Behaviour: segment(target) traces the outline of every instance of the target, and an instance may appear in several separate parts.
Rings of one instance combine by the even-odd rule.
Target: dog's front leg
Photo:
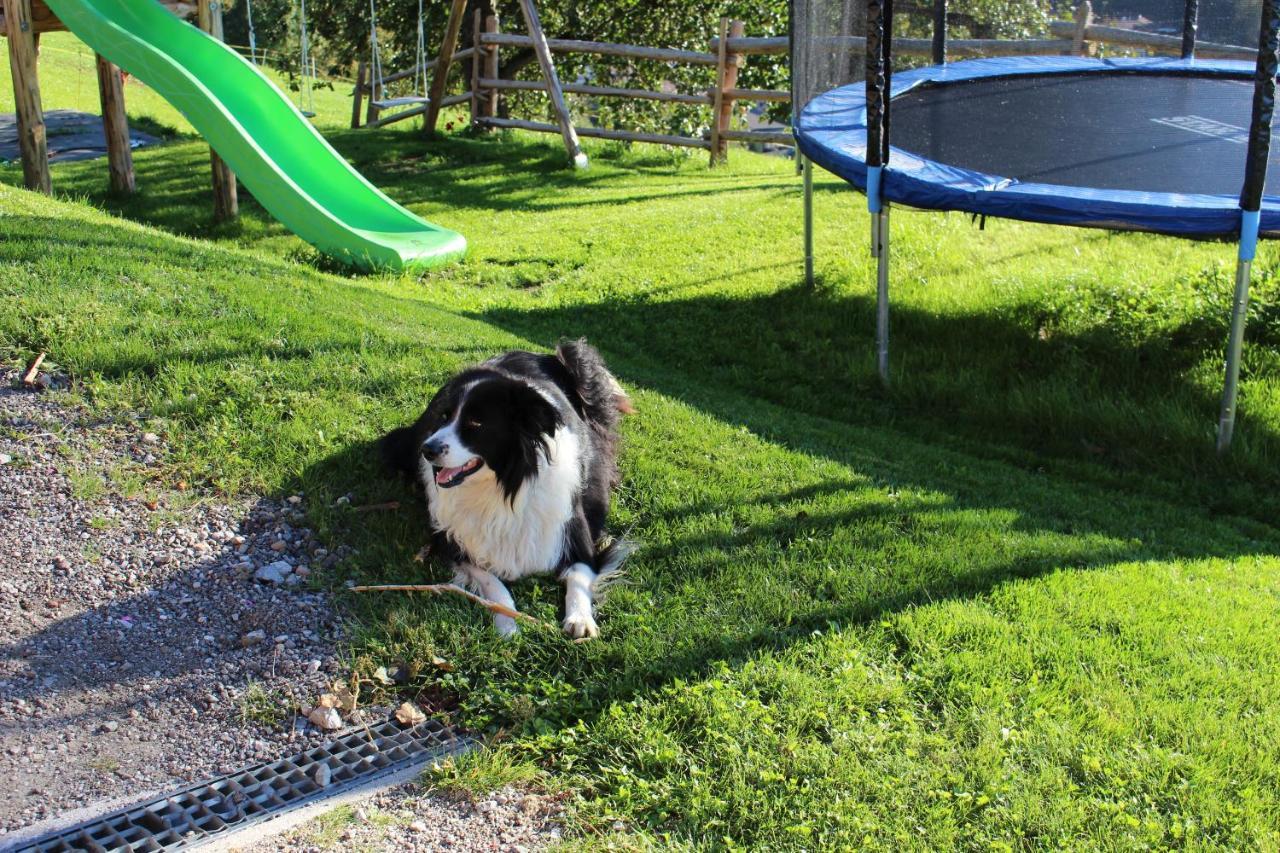
[[[585,563],[575,563],[561,575],[560,581],[565,585],[565,616],[562,624],[565,633],[576,639],[597,637],[599,632],[593,616],[593,587],[597,574]]]
[[[465,586],[473,592],[491,601],[513,610],[517,610],[513,597],[501,579],[489,572],[472,565],[458,566],[455,582],[462,579]],[[493,618],[494,627],[504,639],[519,633],[519,627],[512,617],[494,613]]]

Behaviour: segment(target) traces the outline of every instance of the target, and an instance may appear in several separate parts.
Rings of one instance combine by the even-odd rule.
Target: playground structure
[[[1199,2],[1188,0],[1173,9],[1183,25],[1178,59],[1024,55],[947,63],[947,0],[934,0],[931,52],[935,65],[894,73],[894,0],[796,0],[792,10],[793,131],[804,158],[806,278],[812,280],[812,164],[816,163],[865,192],[871,219],[871,254],[877,259],[876,363],[882,382],[889,383],[889,204],[1065,225],[1148,231],[1167,235],[1238,240],[1238,258],[1217,435],[1218,452],[1227,451],[1233,436],[1251,267],[1259,237],[1280,237],[1280,197],[1266,194],[1280,36],[1280,8],[1275,0],[1262,0],[1257,51],[1209,44],[1214,53],[1253,54],[1251,62],[1197,57]],[[1086,3],[1078,16],[1080,37],[1087,35],[1091,17]]]
[[[251,63],[221,42],[221,5],[214,0],[198,0],[199,29],[174,14],[189,10],[189,4],[171,8],[150,0],[2,0],[17,102],[24,178],[29,188],[50,193],[51,185],[36,62],[36,30],[69,29],[97,53],[109,147],[113,188],[129,192],[134,184],[119,68],[124,68],[174,105],[211,144],[216,213],[223,218],[235,215],[237,175],[262,206],[289,229],[330,257],[359,268],[420,268],[447,262],[466,252],[462,236],[423,220],[382,194],[350,166],[312,126],[290,99]]]

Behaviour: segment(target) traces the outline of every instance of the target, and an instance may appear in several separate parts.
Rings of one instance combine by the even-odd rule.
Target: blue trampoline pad
[[[1015,219],[1093,227],[1144,230],[1188,236],[1228,236],[1240,232],[1239,194],[1243,181],[1253,90],[1253,65],[1244,62],[1168,59],[1098,59],[1074,57],[1020,57],[966,61],[894,74],[890,110],[891,154],[881,182],[884,200],[930,209],[951,209]],[[866,190],[866,116],[864,83],[831,90],[811,100],[794,126],[799,147],[812,161]],[[1261,220],[1263,234],[1280,235],[1280,147],[1273,145]]]

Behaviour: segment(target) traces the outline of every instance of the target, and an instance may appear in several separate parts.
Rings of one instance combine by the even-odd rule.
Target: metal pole
[[[947,5],[945,0],[935,0],[932,42],[932,60],[935,65],[943,65],[946,61],[947,22],[946,17]],[[1193,3],[1197,0],[1188,0],[1189,3]]]
[[[1181,55],[1183,59],[1193,58],[1198,28],[1198,0],[1186,0],[1184,8],[1184,16]]]
[[[883,384],[887,386],[889,382],[889,212],[888,205],[883,205],[873,216],[873,254],[877,259],[876,341],[877,371]]]
[[[1226,452],[1230,447],[1234,431],[1240,363],[1248,304],[1251,269],[1251,260],[1240,258],[1237,266],[1230,332],[1227,349],[1226,372],[1217,439],[1218,453]]]
[[[813,220],[812,189],[812,174],[813,170],[812,161],[807,157],[803,157],[803,204],[804,226],[804,268],[806,285],[810,287],[814,286]]]
[[[1247,309],[1251,267],[1260,230],[1260,208],[1266,178],[1271,138],[1277,69],[1280,64],[1280,7],[1275,0],[1263,0],[1259,34],[1259,47],[1256,61],[1250,130],[1246,158],[1245,178],[1240,197],[1241,223],[1237,270],[1230,331],[1227,347],[1226,368],[1217,439],[1218,453],[1225,453],[1231,445],[1236,414],[1240,364]]]

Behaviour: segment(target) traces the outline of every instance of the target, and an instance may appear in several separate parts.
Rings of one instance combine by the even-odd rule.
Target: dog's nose
[[[448,445],[444,442],[437,439],[427,441],[423,444],[421,452],[424,458],[429,461],[433,461],[443,455],[448,451]]]

